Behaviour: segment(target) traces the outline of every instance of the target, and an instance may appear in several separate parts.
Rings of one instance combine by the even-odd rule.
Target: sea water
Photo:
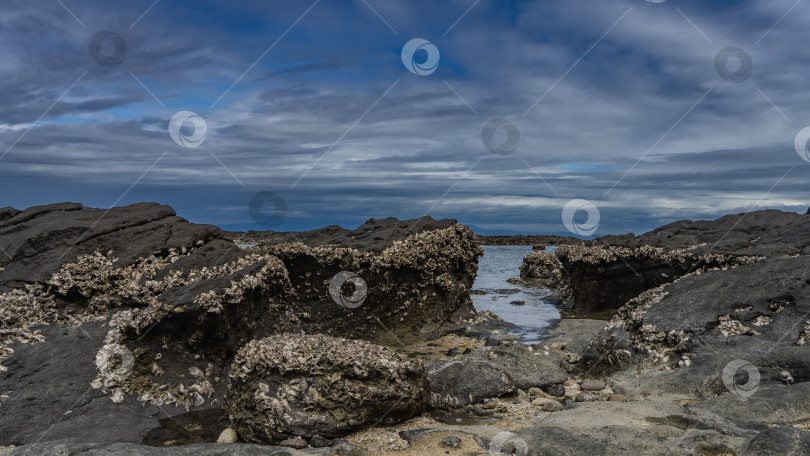
[[[532,246],[502,246],[489,245],[483,246],[484,254],[479,260],[478,273],[472,289],[486,294],[472,294],[471,298],[477,311],[489,310],[508,322],[516,325],[512,333],[520,335],[522,343],[538,343],[548,328],[560,318],[560,313],[549,299],[552,291],[542,286],[524,286],[520,284],[510,284],[507,280],[513,277],[519,277],[519,268],[525,255],[531,251]],[[553,248],[548,248],[549,253],[553,253]],[[519,306],[516,301],[525,303]]]

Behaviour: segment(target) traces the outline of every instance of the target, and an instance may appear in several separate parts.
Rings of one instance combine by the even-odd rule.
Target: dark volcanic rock
[[[679,221],[661,227],[637,237],[630,235],[600,238],[593,241],[594,245],[604,244],[631,247],[638,247],[642,245],[661,247],[669,250],[689,248],[696,254],[717,253],[730,255],[763,256],[773,257],[781,255],[810,254],[810,216],[803,214],[773,210],[764,210],[746,213],[727,215],[716,220],[696,221]]]
[[[560,367],[562,359],[558,354],[545,348],[531,347],[517,343],[507,343],[485,350],[477,350],[458,359],[434,362],[427,365],[431,393],[430,406],[434,408],[456,408],[480,402],[487,398],[497,397],[518,389],[527,390],[532,387],[545,388],[555,384],[563,383],[567,378],[566,372]]]
[[[375,251],[379,252],[393,245],[395,241],[401,240],[413,234],[425,231],[448,228],[458,223],[453,219],[435,220],[427,215],[418,219],[402,220],[392,217],[381,219],[371,218],[354,230],[348,230],[336,225],[332,225],[311,231],[299,232],[252,231],[244,232],[228,232],[227,235],[241,243],[258,244],[277,244],[289,242],[301,242],[311,247],[318,246],[341,247]]]
[[[559,248],[555,254],[561,265],[561,274],[566,293],[571,296],[567,304],[576,312],[614,311],[644,291],[672,281],[685,274],[699,270],[715,268],[727,268],[752,262],[755,258],[718,255],[697,255],[687,251],[668,251],[664,249],[645,246],[636,248],[567,245]]]
[[[225,408],[241,438],[249,442],[278,442],[295,436],[310,437],[317,435],[334,438],[371,424],[392,424],[422,413],[427,405],[428,395],[428,382],[422,363],[394,353],[386,348],[363,342],[318,335],[306,336],[284,334],[250,342],[241,349],[234,360],[230,374],[231,385],[225,400]]]
[[[723,383],[723,371],[733,360],[744,360],[760,373],[759,387],[783,383],[782,372],[788,372],[796,383],[792,388],[810,380],[810,268],[810,256],[772,259],[723,271],[711,271],[682,278],[675,282],[644,293],[621,308],[608,326],[599,333],[584,357],[588,368],[609,372],[631,366],[631,371],[615,375],[609,383],[642,384],[658,392],[699,395],[703,398],[737,389],[736,382],[730,386]],[[638,378],[639,368],[646,366],[648,370]]]
[[[544,251],[535,249],[524,256],[522,264],[519,268],[521,278],[528,279],[541,279],[551,288],[558,286],[561,279],[560,263],[555,256]]]
[[[4,217],[0,217],[0,251],[5,252],[0,257],[0,293],[27,283],[44,282],[65,263],[75,261],[80,254],[114,251],[120,265],[128,265],[138,258],[147,257],[157,251],[167,251],[171,248],[198,246],[222,237],[222,232],[214,226],[192,224],[177,216],[171,207],[152,203],[140,203],[106,210],[84,207],[73,202],[32,207],[15,213],[6,209]]]
[[[456,325],[475,316],[469,294],[481,252],[470,229],[456,224],[407,236],[381,252],[343,248],[309,247],[296,243],[243,249],[226,240],[216,227],[189,224],[164,205],[142,204],[102,211],[65,203],[20,211],[2,210],[0,243],[14,261],[6,261],[2,285],[9,291],[0,295],[0,372],[9,371],[0,382],[0,414],[8,442],[32,442],[53,422],[41,419],[51,415],[57,423],[43,439],[53,440],[82,433],[89,442],[139,441],[150,431],[161,427],[157,420],[170,417],[145,411],[165,408],[177,415],[176,406],[198,410],[221,407],[225,386],[225,372],[239,348],[248,341],[277,333],[330,332],[337,335],[394,343],[433,334],[450,321]],[[359,274],[368,284],[365,299],[359,309],[338,305],[329,292],[329,280],[341,270]],[[93,335],[92,344],[71,343],[78,330]],[[27,382],[37,372],[48,372],[36,377],[37,387]],[[59,352],[59,362],[46,360]],[[64,379],[70,379],[70,388],[64,388]],[[78,403],[70,414],[70,402]]]

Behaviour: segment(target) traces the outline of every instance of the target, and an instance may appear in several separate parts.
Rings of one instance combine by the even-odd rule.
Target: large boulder
[[[560,263],[554,255],[539,249],[534,249],[524,256],[521,266],[519,268],[521,278],[528,279],[540,279],[551,288],[557,287],[561,279],[561,274]]]
[[[505,343],[496,347],[474,351],[459,358],[429,363],[427,365],[431,393],[429,405],[433,408],[457,408],[516,391],[518,389],[527,390],[533,387],[544,388],[565,382],[568,377],[566,372],[561,366],[562,358],[557,352],[544,347],[529,346],[518,343]]]
[[[244,441],[273,443],[295,436],[310,438],[316,435],[332,438],[339,437],[368,425],[395,423],[422,413],[427,405],[428,381],[421,362],[396,354],[389,349],[366,342],[315,335],[311,336],[282,334],[250,342],[238,351],[230,370],[230,385],[225,401],[225,407],[234,427]]]
[[[763,389],[766,385],[781,385],[798,392],[798,386],[810,380],[810,256],[771,259],[723,271],[717,270],[688,276],[642,294],[620,309],[607,327],[599,333],[585,355],[586,368],[614,374],[611,383],[631,392],[646,391],[661,394],[706,397],[731,392],[738,396],[747,396],[747,387]],[[744,372],[750,375],[751,385],[737,377]],[[810,419],[810,415],[804,414],[801,418]]]

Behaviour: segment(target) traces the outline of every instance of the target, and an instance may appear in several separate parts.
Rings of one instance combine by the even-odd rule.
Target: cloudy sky
[[[370,217],[451,217],[485,232],[567,233],[567,227],[586,235],[645,231],[679,219],[702,219],[763,208],[804,212],[810,204],[810,166],[803,129],[810,125],[810,2],[791,0],[540,0],[245,0],[235,1],[121,0],[3,0],[0,23],[0,206],[22,207],[69,200],[100,208],[150,200],[171,205],[185,219],[235,229],[293,230],[338,224],[352,229]]]

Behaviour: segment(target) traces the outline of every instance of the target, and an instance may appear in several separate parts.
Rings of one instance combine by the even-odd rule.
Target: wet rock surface
[[[230,375],[231,384],[225,399],[225,408],[237,432],[244,441],[274,443],[300,436],[308,438],[315,436],[334,438],[372,424],[391,424],[423,413],[428,401],[428,383],[422,363],[397,354],[388,349],[366,342],[335,338],[322,335],[305,336],[284,334],[252,341],[240,349],[232,364]]]
[[[533,347],[515,343],[506,343],[486,350],[477,350],[469,354],[449,360],[430,363],[426,366],[430,380],[430,406],[434,408],[457,408],[481,402],[485,399],[498,397],[519,390],[527,390],[531,388],[546,388],[552,385],[562,383],[569,377],[561,367],[562,357],[546,347]]]

